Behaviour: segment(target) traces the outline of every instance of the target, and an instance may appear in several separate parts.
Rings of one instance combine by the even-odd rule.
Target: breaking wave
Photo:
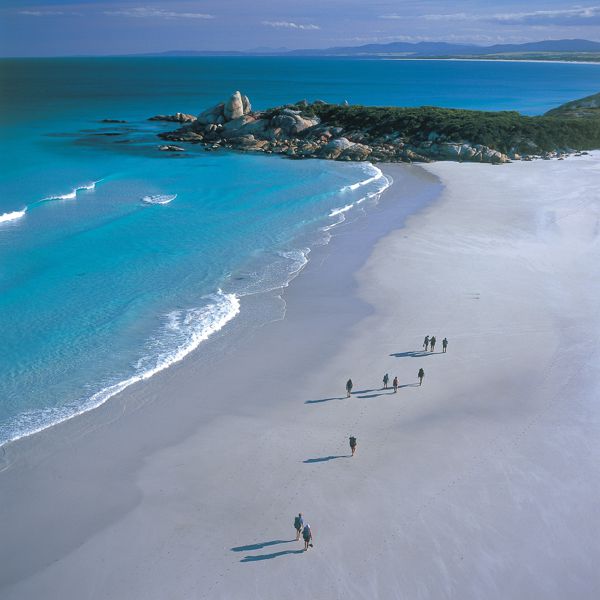
[[[149,195],[142,197],[141,201],[147,204],[162,205],[168,204],[172,201],[177,197],[177,194],[166,195],[160,194],[155,195]]]
[[[240,312],[240,302],[236,294],[227,294],[219,291],[204,297],[205,305],[189,309],[172,311],[164,316],[162,329],[146,343],[144,356],[134,366],[134,374],[126,379],[108,385],[84,400],[75,402],[62,406],[26,411],[0,428],[0,439],[2,444],[20,439],[99,407],[112,397],[135,383],[146,380],[183,359],[212,335],[220,330]]]
[[[27,213],[27,208],[20,211],[14,211],[5,213],[0,215],[0,223],[4,223],[17,220],[23,217]]]

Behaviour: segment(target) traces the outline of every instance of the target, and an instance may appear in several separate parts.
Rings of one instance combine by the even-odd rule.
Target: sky
[[[158,52],[173,50],[250,50],[258,48],[320,48],[400,41],[442,41],[488,45],[499,43],[516,43],[548,39],[581,38],[600,41],[600,3],[575,3],[563,0],[506,0],[502,2],[483,0],[166,0],[161,2],[138,0],[0,0],[0,56],[104,55]]]

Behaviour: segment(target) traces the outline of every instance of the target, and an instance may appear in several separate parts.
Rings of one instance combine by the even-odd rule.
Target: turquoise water
[[[310,246],[326,241],[329,230],[368,197],[374,198],[388,183],[372,165],[288,160],[272,157],[205,152],[196,146],[182,158],[158,152],[156,132],[173,127],[145,120],[151,115],[178,111],[196,113],[240,88],[258,108],[305,98],[379,105],[437,105],[486,109],[511,109],[534,115],[571,99],[594,93],[600,88],[600,67],[593,65],[457,62],[354,61],[265,58],[151,58],[143,59],[57,59],[0,61],[0,328],[0,444],[97,405],[131,382],[144,378],[182,358],[237,315],[244,315],[244,296],[285,284],[306,262]],[[102,124],[104,118],[127,120],[126,124]]]

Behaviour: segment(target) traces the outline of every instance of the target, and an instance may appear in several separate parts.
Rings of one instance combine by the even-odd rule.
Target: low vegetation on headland
[[[206,110],[197,116],[182,114],[152,117],[152,119],[178,122],[184,125],[177,130],[158,134],[162,139],[179,142],[202,143],[209,150],[232,148],[237,150],[280,154],[295,158],[320,158],[351,161],[422,162],[445,160],[496,163],[537,158],[560,158],[565,155],[600,148],[600,94],[567,103],[541,116],[524,116],[514,111],[489,112],[424,106],[411,108],[354,106],[304,101],[263,111],[253,111],[247,97],[236,91],[230,99]],[[161,150],[182,151],[180,146],[163,145]]]

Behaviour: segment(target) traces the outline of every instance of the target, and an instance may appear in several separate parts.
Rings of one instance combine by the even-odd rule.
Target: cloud
[[[19,15],[39,17],[46,16],[54,16],[70,14],[78,14],[76,13],[67,13],[63,11],[43,10],[22,10],[17,12]]]
[[[141,7],[136,8],[117,10],[106,10],[103,14],[110,16],[116,16],[138,18],[151,18],[174,19],[215,19],[214,15],[202,13],[182,12],[170,11],[158,8]]]
[[[567,25],[587,25],[600,24],[600,6],[591,6],[587,7],[578,7],[569,9],[553,10],[544,10],[519,13],[493,14],[493,20],[498,23],[515,24],[534,24],[541,25],[546,24]]]
[[[283,28],[299,30],[319,30],[320,26],[313,24],[300,24],[292,22],[284,21],[263,21],[262,23],[263,25],[275,28]]]
[[[524,12],[486,14],[459,13],[439,14],[425,14],[421,18],[431,21],[463,21],[468,22],[485,21],[499,24],[522,25],[558,25],[563,26],[586,25],[593,25],[600,24],[600,6],[591,6],[587,7],[578,7],[567,9],[543,10]],[[399,15],[385,15],[380,18],[403,18]]]

